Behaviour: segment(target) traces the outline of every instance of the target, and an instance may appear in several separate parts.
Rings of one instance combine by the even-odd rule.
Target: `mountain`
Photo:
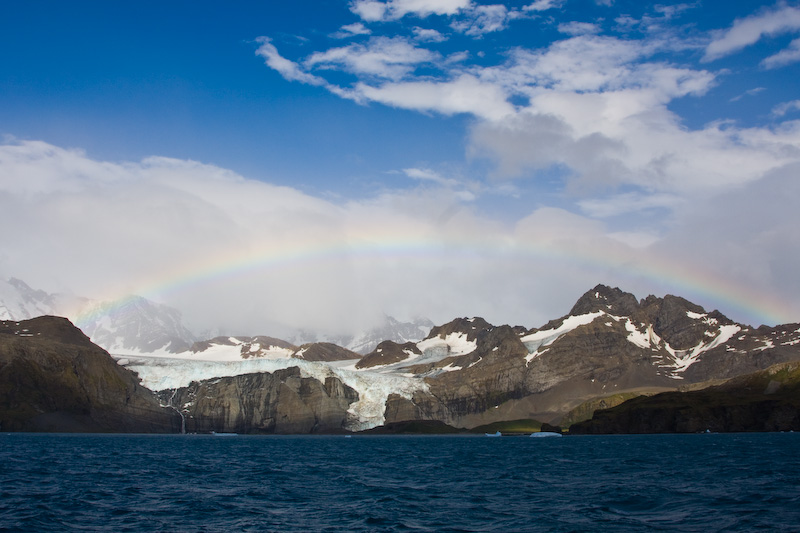
[[[132,353],[120,358],[120,364],[136,372],[144,384],[183,415],[185,424],[200,430],[270,432],[359,430],[410,421],[437,421],[456,428],[474,428],[504,421],[536,420],[549,424],[571,423],[591,417],[595,410],[619,404],[633,397],[678,391],[711,383],[716,384],[781,363],[800,361],[800,324],[753,328],[730,320],[718,311],[707,311],[681,297],[670,295],[640,299],[619,289],[599,285],[582,295],[567,314],[536,328],[505,325],[496,326],[479,317],[459,318],[433,328],[420,340],[383,340],[364,356],[332,343],[318,342],[298,345],[270,337],[221,337],[194,343],[179,353]],[[165,319],[157,323],[165,329],[178,323]],[[133,306],[140,311],[155,314],[151,307]]]
[[[702,307],[676,296],[637,298],[619,289],[599,285],[580,297],[568,314],[535,329],[506,325],[496,326],[479,317],[457,319],[431,329],[422,341],[383,341],[363,357],[330,344],[318,343],[300,348],[273,340],[256,342],[254,338],[221,338],[208,345],[207,352],[179,354],[183,360],[132,360],[127,362],[151,388],[177,390],[195,381],[199,383],[249,373],[274,372],[297,366],[303,377],[313,377],[321,383],[333,376],[356,392],[358,399],[350,405],[345,427],[354,431],[412,420],[439,421],[454,427],[472,428],[501,421],[534,419],[550,424],[590,417],[595,408],[614,405],[634,396],[671,391],[694,384],[746,374],[782,362],[800,360],[800,325],[755,328],[735,323],[717,311],[706,312]],[[237,388],[242,399],[258,391]]]
[[[387,422],[414,419],[436,419],[457,427],[472,427],[493,421],[530,418],[557,424],[566,413],[587,401],[615,394],[670,391],[683,385],[728,378],[761,369],[780,362],[800,360],[800,326],[794,325],[755,328],[735,323],[717,311],[708,312],[683,298],[668,295],[661,299],[651,295],[641,301],[619,289],[599,285],[582,296],[568,314],[530,331],[520,327],[494,326],[479,318],[459,319],[435,329],[413,349],[386,345],[365,357],[359,365],[374,371],[412,373],[425,381],[428,389],[416,392],[412,398],[390,397],[386,413]],[[384,364],[372,364],[385,353],[394,353]]]
[[[321,381],[301,374],[300,368],[296,366],[271,372],[259,372],[201,381],[175,390],[161,392],[161,398],[141,385],[135,373],[119,365],[107,352],[91,342],[86,335],[64,318],[45,316],[25,321],[0,321],[0,430],[9,431],[124,432],[171,433],[182,431],[198,432],[293,433],[341,432],[350,415],[348,409],[359,395],[335,376],[326,376]]]
[[[64,316],[69,318],[97,344],[114,354],[173,353],[187,350],[196,339],[181,322],[181,315],[176,309],[136,296],[113,302],[102,302],[76,296],[49,293],[33,289],[19,279],[12,278],[6,281],[0,279],[0,320],[24,320],[44,315]]]
[[[648,397],[634,398],[612,408],[596,411],[591,419],[570,426],[570,433],[579,434],[636,433],[677,433],[765,431],[800,431],[800,361],[772,365],[768,369],[730,379],[722,384],[686,392],[667,392]]]
[[[66,319],[49,316],[44,316],[29,320],[0,322],[0,427],[6,431],[173,432],[180,428],[180,419],[174,410],[162,408],[154,394],[140,385],[138,378],[133,372],[121,367],[103,350],[94,344]]]
[[[95,342],[113,354],[131,354],[160,352],[175,353],[189,349],[195,339],[192,333],[182,325],[180,312],[174,308],[153,302],[138,296],[131,296],[120,302],[93,302],[83,307],[75,323]]]
[[[87,300],[79,297],[59,294],[50,294],[44,291],[33,289],[19,279],[11,278],[7,280],[0,279],[0,320],[25,320],[45,315],[57,315],[62,314],[66,311],[80,308],[86,304]]]

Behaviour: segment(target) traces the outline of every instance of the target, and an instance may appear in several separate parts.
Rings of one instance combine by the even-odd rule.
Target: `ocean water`
[[[618,436],[576,436],[556,438],[457,436],[282,436],[0,434],[0,531],[597,531],[800,531],[800,433]]]

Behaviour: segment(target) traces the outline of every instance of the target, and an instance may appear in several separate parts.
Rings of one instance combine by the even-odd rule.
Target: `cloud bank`
[[[798,9],[782,4],[756,12],[712,33],[685,37],[665,24],[692,10],[692,5],[662,6],[638,20],[626,15],[607,21],[552,21],[545,18],[565,8],[565,1],[538,0],[521,7],[479,5],[468,0],[355,0],[349,4],[352,21],[324,34],[331,46],[302,45],[293,52],[268,35],[256,39],[256,56],[287,82],[317,87],[347,102],[464,119],[464,162],[449,167],[416,160],[386,171],[403,184],[354,199],[329,199],[251,179],[210,163],[162,157],[131,161],[101,161],[80,151],[33,140],[7,140],[0,147],[0,272],[49,291],[69,290],[99,299],[136,293],[180,308],[194,330],[219,329],[227,333],[281,335],[282,328],[303,327],[329,333],[351,332],[375,323],[385,313],[404,319],[422,314],[441,324],[457,316],[481,315],[492,322],[537,326],[567,311],[578,296],[599,282],[617,285],[638,295],[675,293],[754,325],[800,320],[800,289],[795,274],[800,268],[799,212],[794,205],[800,164],[800,124],[797,99],[769,107],[762,122],[747,125],[723,118],[689,126],[676,109],[712,94],[730,74],[714,64],[767,37],[781,35],[791,42],[775,53],[756,59],[761,69],[783,69],[797,61]],[[533,48],[509,44],[498,53],[478,46],[525,20],[540,20],[558,37]],[[520,190],[534,191],[512,214],[493,200],[520,196]],[[745,87],[723,101],[754,100],[768,89]]]
[[[4,228],[0,270],[49,291],[66,290],[97,298],[113,298],[135,293],[179,307],[194,330],[215,329],[237,334],[278,334],[293,326],[328,332],[348,332],[374,324],[385,313],[405,318],[423,315],[441,323],[458,316],[481,315],[494,322],[537,326],[566,311],[580,294],[599,282],[614,283],[643,296],[645,292],[663,290],[684,293],[698,276],[724,274],[723,278],[763,289],[762,310],[740,318],[752,320],[797,309],[775,297],[785,276],[798,266],[796,229],[800,216],[769,216],[769,211],[788,208],[794,196],[774,192],[792,184],[797,165],[770,172],[764,184],[742,188],[697,212],[692,205],[670,233],[648,246],[613,231],[604,221],[553,207],[532,207],[530,214],[512,223],[476,210],[473,199],[458,193],[462,184],[428,169],[405,169],[418,186],[361,200],[333,203],[294,190],[244,178],[222,168],[191,161],[154,157],[138,162],[113,163],[94,160],[82,152],[26,140],[0,145],[0,219]],[[717,287],[717,294],[700,294],[702,304],[728,306],[731,314],[748,312],[735,306],[742,293],[732,284]],[[726,287],[733,291],[730,302],[718,299]],[[748,205],[755,194],[761,196],[763,208]],[[668,265],[690,265],[691,269],[670,271]]]

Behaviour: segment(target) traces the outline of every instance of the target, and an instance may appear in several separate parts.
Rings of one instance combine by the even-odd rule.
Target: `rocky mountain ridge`
[[[602,399],[672,391],[712,380],[718,381],[764,369],[776,363],[800,361],[800,324],[755,328],[735,323],[717,311],[706,312],[703,308],[676,296],[637,298],[616,288],[599,285],[581,296],[568,314],[537,328],[491,324],[481,318],[460,318],[433,328],[425,338],[416,342],[383,341],[365,357],[332,344],[316,343],[300,347],[271,337],[223,337],[197,343],[178,357],[143,357],[120,362],[138,373],[141,379],[173,407],[197,430],[234,431],[312,431],[357,430],[412,420],[437,421],[456,427],[472,428],[500,421],[534,419],[555,425],[589,405],[610,405]],[[294,424],[291,412],[304,422]],[[280,424],[274,413],[287,417]]]
[[[776,363],[800,359],[800,324],[755,328],[735,323],[717,311],[708,312],[685,299],[669,295],[662,298],[650,296],[639,301],[631,294],[600,284],[582,296],[568,314],[531,331],[517,326],[494,326],[481,319],[459,319],[438,328],[414,347],[385,344],[358,363],[375,371],[409,372],[424,379],[430,390],[417,393],[412,399],[392,398],[387,409],[387,420],[436,419],[458,427],[479,425],[497,418],[531,418],[556,423],[568,412],[587,400],[615,393],[675,390],[682,385],[732,377],[762,369]]]
[[[353,387],[359,395],[358,405],[374,402],[368,409],[372,417],[349,427],[369,427],[376,422],[386,424],[411,420],[437,420],[456,427],[474,427],[502,420],[535,419],[554,424],[583,404],[614,395],[620,398],[668,391],[710,380],[720,380],[767,367],[774,363],[800,359],[800,326],[789,325],[772,328],[755,328],[735,323],[717,311],[708,312],[683,298],[669,295],[662,298],[650,296],[641,300],[616,288],[599,285],[581,296],[569,313],[538,328],[490,324],[482,318],[459,318],[435,328],[419,342],[384,341],[363,357],[341,350],[338,358],[316,358],[323,366],[336,363],[336,367],[303,367],[303,372],[315,372],[321,382],[328,371]],[[297,351],[286,345],[279,351],[273,339],[267,352],[240,338],[240,358],[272,358],[284,368],[301,363],[292,361]],[[149,368],[139,365],[136,370],[145,375]],[[235,368],[217,369],[235,374]]]

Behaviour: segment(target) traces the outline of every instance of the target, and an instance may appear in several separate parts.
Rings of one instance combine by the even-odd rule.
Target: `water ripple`
[[[496,531],[746,531],[762,528],[795,532],[800,521],[800,436],[794,434],[573,437],[549,441],[520,438],[488,439],[477,437],[247,437],[108,435],[40,435],[0,434],[0,530],[35,531],[393,531],[491,532]]]

